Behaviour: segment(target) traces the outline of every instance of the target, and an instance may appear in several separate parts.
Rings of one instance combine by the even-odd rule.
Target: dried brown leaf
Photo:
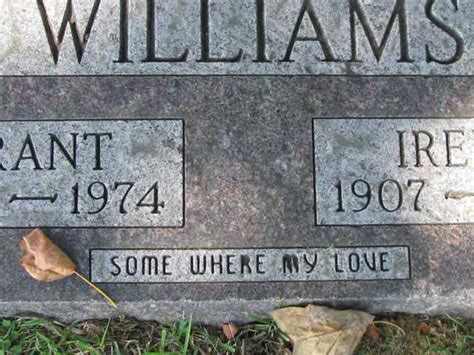
[[[294,345],[293,355],[311,355],[322,354],[333,355],[352,354],[360,341],[367,328],[372,322],[374,317],[364,312],[351,310],[343,311],[338,311],[325,307],[309,305],[305,308],[295,307],[290,307],[277,310],[271,313],[279,328],[289,336]]]
[[[70,276],[74,274],[93,289],[100,294],[116,309],[117,307],[116,303],[102,290],[95,285],[85,277],[76,271],[76,267],[72,260],[47,237],[41,229],[36,229],[24,237],[20,243],[20,248],[23,253],[20,263],[30,276],[39,281],[48,282],[59,280]]]
[[[371,340],[371,341],[375,343],[379,343],[380,341],[380,333],[377,327],[373,324],[371,324],[368,329],[368,336]]]
[[[227,340],[232,340],[236,336],[238,332],[238,328],[235,324],[231,323],[226,323],[222,325],[222,330]]]
[[[70,258],[63,252],[45,235],[41,229],[36,229],[24,237],[20,243],[20,247],[23,253],[23,256],[20,261],[20,265],[27,271],[30,276],[39,281],[49,282],[65,278],[74,274],[76,267]]]
[[[428,324],[424,322],[422,322],[418,325],[418,329],[421,334],[425,335],[429,335],[431,331],[432,327]]]

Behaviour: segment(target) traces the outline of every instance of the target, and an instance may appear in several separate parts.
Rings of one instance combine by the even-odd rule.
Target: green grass
[[[193,324],[192,320],[175,323],[163,323],[139,321],[123,318],[105,321],[92,321],[78,322],[68,325],[48,320],[36,318],[20,318],[3,320],[0,332],[0,354],[40,353],[49,354],[100,354],[104,353],[115,354],[215,354],[241,354],[243,349],[246,353],[256,354],[260,353],[273,354],[283,353],[287,347],[285,337],[271,321],[254,317],[252,325],[241,326],[237,337],[230,341],[226,340],[219,329],[205,327]]]
[[[105,320],[77,322],[68,325],[48,320],[35,318],[2,319],[0,331],[0,354],[103,354],[240,354],[288,354],[292,351],[289,339],[278,329],[273,321],[253,316],[249,320],[253,323],[239,327],[238,337],[228,341],[223,335],[221,330],[194,324],[192,320],[173,323],[167,322],[163,323],[139,321],[123,318]],[[431,318],[420,316],[397,315],[399,316],[379,318],[375,323],[379,336],[375,338],[366,335],[358,347],[357,354],[474,354],[474,322],[450,317]],[[421,332],[420,323],[426,328]]]
[[[400,315],[400,316],[384,318],[382,322],[376,320],[375,323],[380,335],[380,340],[376,341],[368,336],[364,337],[358,348],[357,354],[457,354],[461,355],[474,354],[474,320],[469,320],[457,319],[449,316],[433,318],[422,316]],[[425,325],[425,330],[423,331],[422,325]]]

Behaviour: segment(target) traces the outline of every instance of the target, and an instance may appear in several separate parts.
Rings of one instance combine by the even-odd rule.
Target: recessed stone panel
[[[410,258],[409,247],[361,247],[339,248],[294,248],[244,249],[151,250],[92,250],[90,255],[91,259],[91,281],[99,283],[202,283],[245,282],[306,281],[395,280],[405,280],[410,278]]]
[[[0,123],[0,138],[1,158],[0,173],[2,177],[2,196],[0,204],[0,227],[33,227],[38,226],[63,227],[182,227],[184,222],[184,122],[179,120],[59,120],[55,121],[4,121]]]
[[[317,225],[421,224],[451,224],[474,223],[474,162],[472,158],[474,151],[474,119],[446,118],[442,119],[426,118],[371,118],[367,119],[335,118],[335,119],[314,119],[315,190]]]

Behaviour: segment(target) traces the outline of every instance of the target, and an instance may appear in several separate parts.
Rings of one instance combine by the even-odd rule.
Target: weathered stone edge
[[[249,316],[266,314],[276,308],[293,305],[320,304],[342,309],[351,308],[366,311],[373,314],[386,313],[407,313],[437,315],[450,315],[474,319],[474,290],[464,290],[450,296],[415,297],[403,298],[372,298],[335,300],[321,299],[293,299],[283,300],[279,299],[251,300],[247,301],[232,299],[217,301],[193,301],[189,300],[175,301],[168,301],[124,302],[120,303],[120,311],[115,311],[103,302],[0,302],[0,317],[27,316],[45,316],[65,322],[90,319],[101,319],[123,315],[145,320],[177,320],[193,316],[193,320],[198,323],[213,325],[218,325],[224,322],[251,322]]]

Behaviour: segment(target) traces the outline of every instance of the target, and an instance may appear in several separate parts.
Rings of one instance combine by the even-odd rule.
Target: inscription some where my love
[[[392,246],[388,247],[369,247],[282,249],[210,249],[190,250],[183,249],[163,250],[133,250],[93,249],[90,254],[91,266],[91,280],[98,283],[138,283],[249,282],[283,281],[390,280],[402,280],[410,278],[410,257],[409,248],[404,246]]]

